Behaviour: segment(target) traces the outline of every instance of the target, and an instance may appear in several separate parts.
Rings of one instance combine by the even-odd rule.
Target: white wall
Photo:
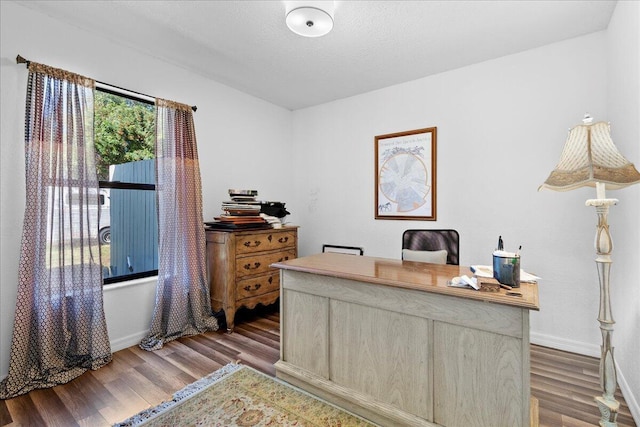
[[[640,354],[640,288],[639,284],[640,270],[640,184],[619,191],[609,192],[609,197],[619,198],[619,204],[611,208],[613,212],[610,223],[610,228],[614,242],[613,261],[611,276],[612,312],[616,322],[613,343],[615,350],[615,357],[619,367],[619,382],[623,391],[635,390],[635,394],[625,393],[625,399],[636,420],[640,420],[640,366],[637,359]],[[604,58],[608,64],[607,101],[612,134],[618,149],[640,169],[640,2],[632,1],[619,1],[614,12],[607,31],[607,56]]]
[[[294,112],[293,138],[296,191],[302,238],[300,251],[303,255],[319,251],[322,243],[346,244],[364,247],[366,255],[400,258],[401,232],[409,228],[456,228],[461,234],[461,265],[489,264],[499,235],[503,236],[507,250],[522,245],[523,268],[544,277],[540,284],[540,313],[532,313],[532,331],[537,337],[562,341],[563,346],[589,353],[597,352],[599,333],[593,319],[597,309],[597,281],[592,264],[594,213],[584,207],[584,200],[592,195],[587,189],[564,193],[536,191],[559,160],[568,128],[581,122],[583,112],[588,111],[597,118],[606,119],[606,94],[605,34],[601,32],[587,36],[460,69],[324,105]],[[389,133],[432,126],[438,127],[437,222],[374,220],[374,136]]]
[[[2,1],[0,5],[1,19],[0,50],[1,103],[0,148],[0,379],[7,374],[18,277],[18,262],[24,205],[24,115],[27,72],[25,66],[16,64],[15,58],[19,54],[28,59],[82,74],[98,80],[144,93],[197,106],[198,110],[194,115],[203,185],[203,207],[205,220],[221,214],[220,203],[227,198],[228,188],[256,188],[263,199],[288,201],[291,197],[291,157],[289,153],[291,112],[166,63],[51,19],[17,4]],[[104,302],[110,338],[114,350],[135,344],[148,329],[155,292],[155,282],[142,279],[126,286],[105,289]]]
[[[507,249],[514,250],[522,244],[523,268],[544,278],[540,283],[540,312],[531,315],[532,336],[537,342],[587,354],[599,355],[600,334],[595,319],[598,308],[598,289],[593,250],[595,213],[584,206],[584,200],[595,196],[588,188],[565,193],[537,190],[558,161],[569,127],[581,123],[582,115],[588,111],[597,119],[607,120],[606,73],[606,33],[593,34],[350,98],[294,112],[293,137],[297,208],[302,237],[300,251],[304,255],[320,251],[322,243],[363,246],[366,255],[400,258],[401,233],[407,228],[456,228],[461,234],[461,265],[489,264],[499,235],[503,236]],[[437,222],[374,220],[374,136],[432,126],[438,127]]]
[[[296,112],[290,112],[175,67],[62,24],[12,3],[1,2],[0,92],[0,378],[6,375],[13,318],[24,194],[23,121],[26,69],[15,64],[16,54],[134,90],[199,106],[195,118],[202,172],[205,219],[217,215],[228,188],[258,188],[261,198],[286,201],[294,222],[300,225],[300,255],[319,252],[323,243],[363,246],[366,255],[399,258],[401,232],[408,228],[457,228],[461,233],[461,264],[488,264],[498,236],[502,235],[509,250],[523,244],[523,268],[545,278],[540,282],[540,312],[531,315],[532,338],[535,342],[598,357],[600,338],[597,321],[598,288],[593,249],[595,213],[583,203],[595,195],[588,188],[565,193],[535,191],[558,161],[568,128],[579,123],[585,111],[597,119],[611,121],[614,140],[629,159],[640,164],[639,128],[638,41],[638,2],[619,2],[608,31],[597,33]],[[433,126],[438,126],[438,220],[434,222],[374,220],[374,173],[373,140],[375,135]],[[614,316],[618,322],[613,338],[627,402],[637,408],[639,336],[640,313],[637,280],[640,272],[639,201],[640,185],[610,194],[621,199],[609,217],[616,246],[612,273]],[[107,321],[114,350],[134,344],[148,327],[154,290],[154,281],[145,281],[104,291]]]
[[[498,235],[502,235],[509,250],[522,244],[523,268],[544,277],[539,286],[541,312],[531,314],[531,336],[534,343],[599,357],[600,336],[597,319],[599,292],[593,245],[596,217],[594,209],[585,207],[585,199],[596,197],[594,190],[585,188],[570,192],[536,191],[557,163],[569,128],[581,123],[582,115],[588,111],[598,120],[613,120],[608,109],[621,100],[614,117],[626,123],[626,142],[619,147],[640,163],[638,137],[638,38],[629,41],[631,24],[637,33],[637,13],[629,18],[627,10],[615,14],[624,16],[614,35],[600,32],[331,103],[294,112],[293,135],[295,175],[302,255],[319,252],[323,243],[363,246],[366,255],[399,258],[402,232],[409,228],[457,228],[461,236],[461,265],[490,264]],[[438,128],[437,222],[374,220],[374,136],[433,126]],[[626,264],[612,279],[625,282],[624,290],[615,291],[614,310],[625,322],[616,351],[626,383],[622,385],[628,404],[637,406],[638,374],[637,358],[639,341],[638,286],[638,186],[615,193],[624,200],[624,211],[616,207],[609,217],[618,249],[625,252],[619,262]],[[619,69],[634,61],[636,66],[621,72],[625,82],[608,75],[607,51],[612,48]],[[621,8],[637,10],[638,3],[620,2]],[[615,86],[616,95],[607,96],[608,86]]]

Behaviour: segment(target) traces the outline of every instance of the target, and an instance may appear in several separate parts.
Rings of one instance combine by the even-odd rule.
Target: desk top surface
[[[478,291],[468,288],[459,288],[448,286],[447,282],[457,276],[472,275],[470,268],[465,266],[445,265],[363,256],[334,253],[323,253],[272,264],[272,267],[340,278],[381,285],[441,294],[535,310],[539,310],[538,291],[537,283],[521,283],[520,287],[513,290],[523,296],[510,296],[506,294],[507,290],[502,289],[498,292],[490,292]]]

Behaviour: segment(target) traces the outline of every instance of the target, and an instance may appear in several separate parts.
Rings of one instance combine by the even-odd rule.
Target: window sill
[[[103,285],[103,291],[105,292],[112,291],[118,289],[137,286],[145,285],[151,283],[157,283],[158,275],[152,276],[120,282],[109,284]]]

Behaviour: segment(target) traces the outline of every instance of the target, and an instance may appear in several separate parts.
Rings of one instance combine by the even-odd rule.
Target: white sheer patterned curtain
[[[29,66],[25,126],[26,200],[19,269],[19,279],[8,377],[0,383],[0,398],[5,399],[17,396],[38,388],[45,388],[68,382],[90,369],[97,369],[112,360],[103,307],[102,278],[98,237],[98,180],[96,171],[93,135],[93,97],[95,81],[63,70],[31,62]]]
[[[217,319],[212,315],[206,271],[206,244],[202,213],[201,181],[192,111],[190,106],[169,101],[156,99],[157,117],[156,161],[157,179],[156,189],[158,201],[159,246],[158,281],[156,291],[156,301],[149,334],[140,342],[140,347],[146,350],[160,349],[165,343],[182,336],[193,335],[218,328]]]

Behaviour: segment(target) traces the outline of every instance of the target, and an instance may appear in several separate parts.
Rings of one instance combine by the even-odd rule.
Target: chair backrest
[[[443,250],[447,250],[447,264],[455,265],[459,265],[459,235],[457,231],[452,229],[413,229],[404,231],[402,239],[402,249],[433,251],[445,249]]]

